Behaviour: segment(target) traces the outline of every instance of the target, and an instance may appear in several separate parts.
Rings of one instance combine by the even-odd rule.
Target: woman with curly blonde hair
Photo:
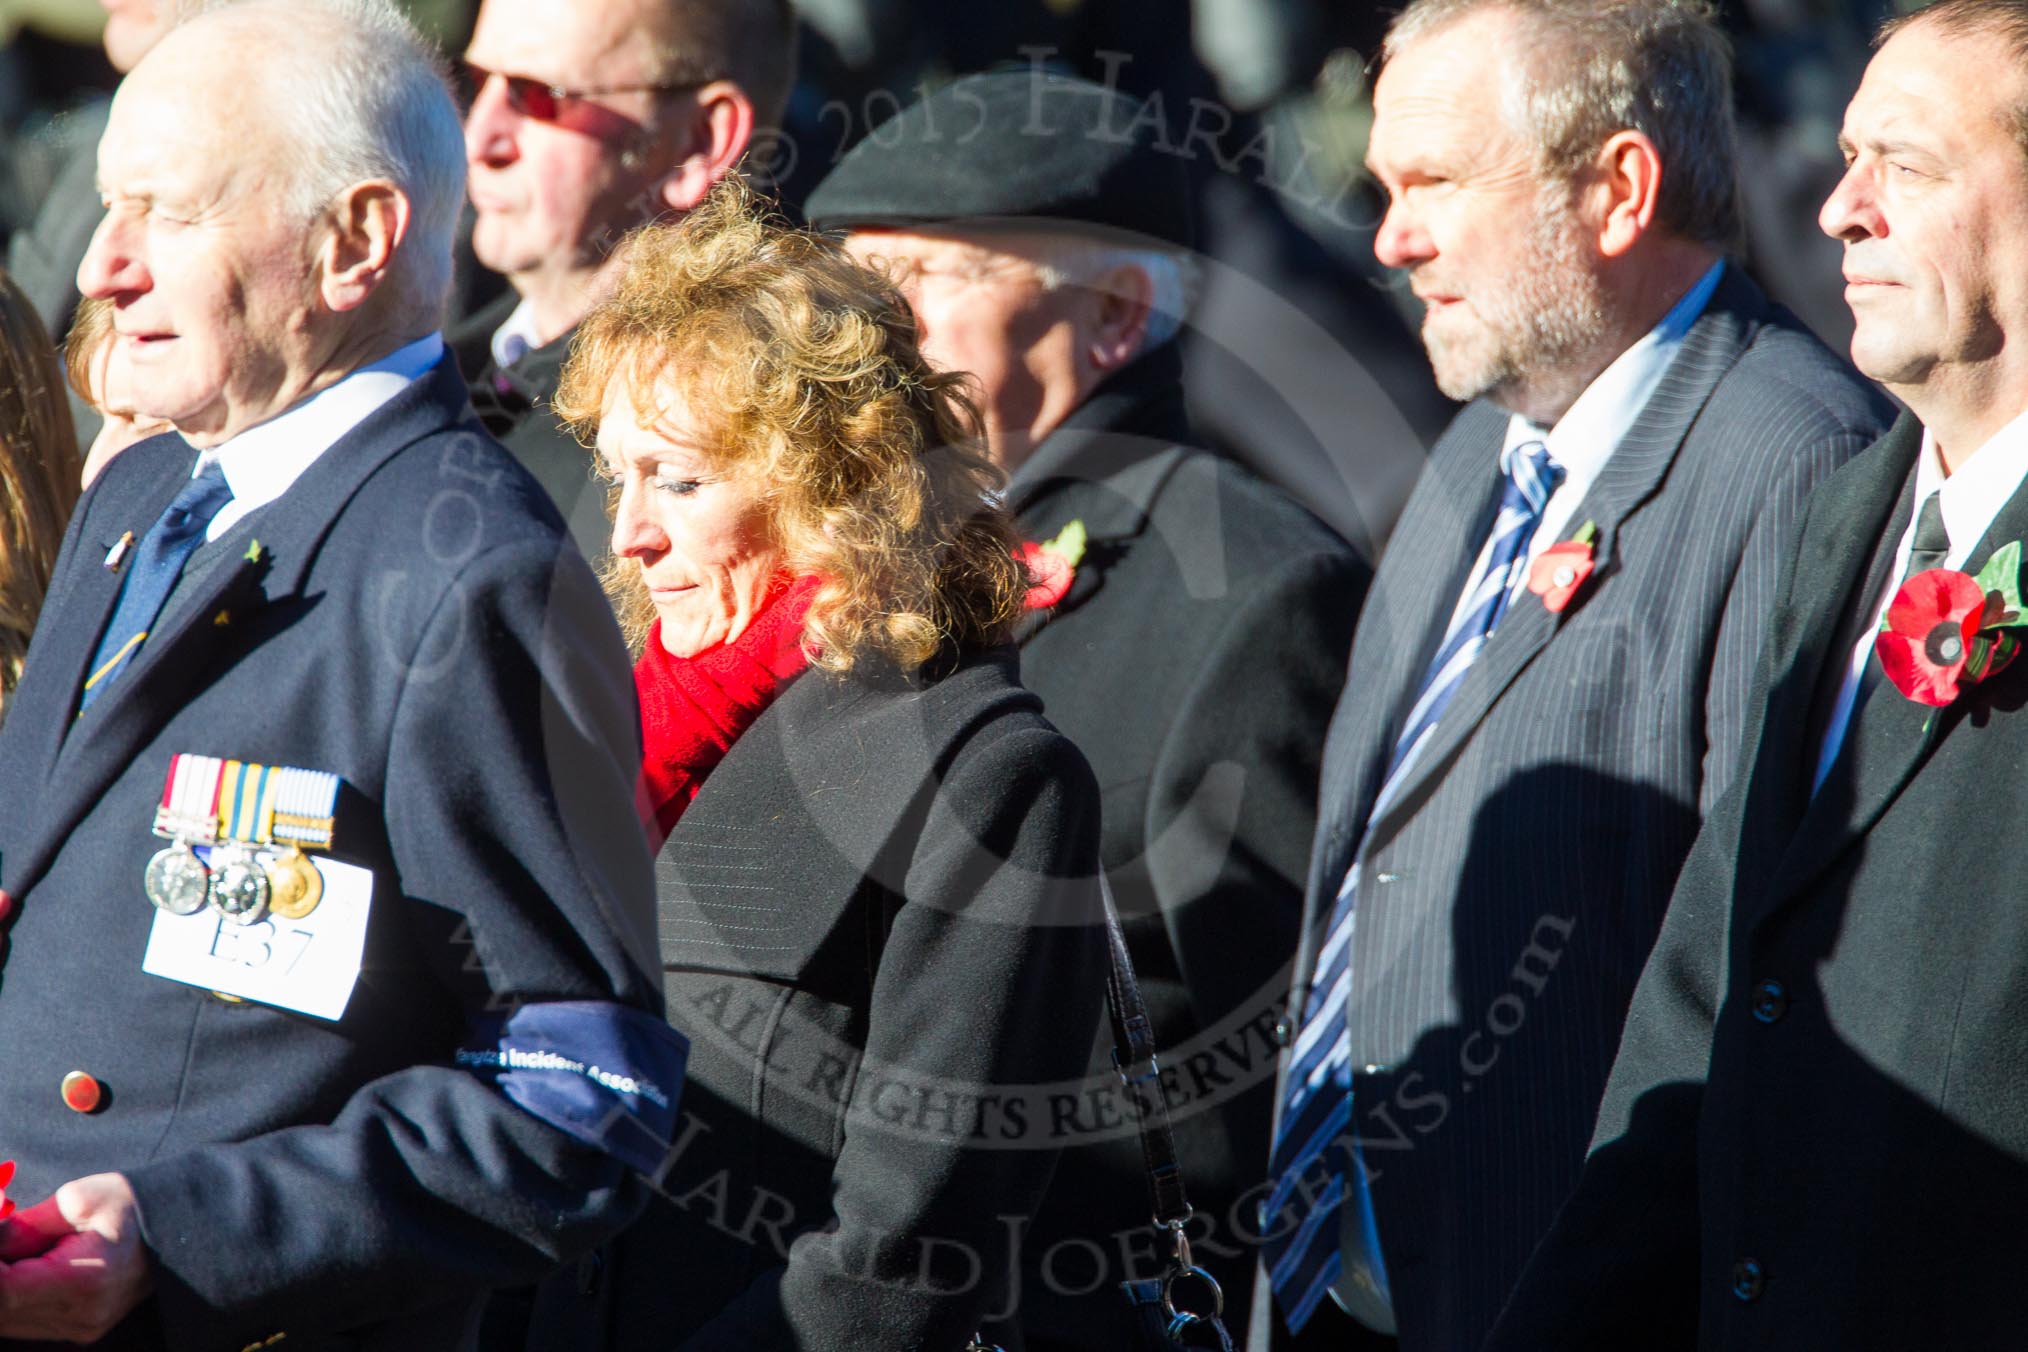
[[[63,367],[29,300],[4,272],[0,270],[0,701],[11,694],[19,676],[64,532],[79,495],[75,433],[65,393]]]
[[[781,224],[730,183],[681,223],[634,236],[618,292],[583,322],[555,404],[595,450],[613,485],[613,593],[639,651],[645,806],[657,835],[661,959],[670,1020],[692,1040],[683,1139],[656,1183],[662,1196],[608,1258],[604,1277],[553,1282],[537,1306],[534,1343],[556,1347],[959,1348],[1008,1300],[1012,1218],[1034,1213],[1055,1164],[1043,1089],[1081,1076],[1101,1019],[1105,959],[1096,888],[1098,795],[1086,764],[1018,684],[1008,638],[1029,584],[971,413],[951,378],[925,366],[905,299],[828,240]]]

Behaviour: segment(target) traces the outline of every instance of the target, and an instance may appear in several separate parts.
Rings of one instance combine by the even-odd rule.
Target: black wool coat
[[[693,1041],[682,1119],[648,1214],[603,1258],[551,1283],[537,1298],[534,1347],[749,1352],[850,1352],[921,1347],[955,1352],[1006,1308],[1013,1241],[1049,1186],[1060,1145],[1047,1134],[1047,1094],[1076,1089],[1104,1011],[1104,946],[1097,907],[1098,795],[1087,764],[1015,680],[1013,654],[1002,649],[925,680],[871,670],[841,679],[811,669],[791,682],[714,768],[657,858],[662,967],[671,1021]]]
[[[1066,597],[1022,641],[1021,678],[1094,766],[1103,801],[1102,853],[1161,1046],[1163,1083],[1192,1202],[1195,1257],[1225,1285],[1235,1322],[1246,1306],[1255,1229],[1245,1192],[1264,1175],[1272,1101],[1273,1035],[1296,942],[1324,738],[1370,572],[1346,543],[1296,503],[1232,462],[1193,448],[1174,346],[1148,352],[1096,390],[1015,472],[1008,496],[1024,535],[1038,543],[1081,521],[1090,539]],[[1115,1352],[1124,1339],[1118,1281],[1159,1275],[1144,1164],[1106,1048],[1093,1049],[1096,1094],[1053,1103],[1050,1127],[1068,1146],[1061,1187],[1024,1240],[1023,1327],[1050,1346]]]
[[[1813,798],[1828,667],[1850,656],[1854,617],[1883,593],[1893,546],[1911,519],[1920,424],[1908,417],[1817,492],[1790,553],[1752,699],[1741,776],[1687,859],[1662,934],[1635,997],[1581,1183],[1530,1266],[1489,1346],[1504,1352],[1556,1349],[2016,1349],[2028,1327],[2028,1091],[2028,918],[2023,918],[2020,772],[2028,749],[2028,669],[2020,661],[1936,711],[1882,683],[1848,727],[1839,759]],[[2028,488],[2007,501],[1963,567],[1974,575],[2001,544],[2028,539]]]

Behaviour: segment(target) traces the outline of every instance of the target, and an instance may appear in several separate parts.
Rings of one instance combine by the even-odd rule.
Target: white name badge
[[[370,870],[317,856],[309,857],[323,879],[322,899],[308,916],[294,921],[271,913],[251,926],[230,922],[208,907],[186,917],[157,909],[143,964],[143,972],[189,985],[334,1021],[343,1016],[362,966],[373,879]]]

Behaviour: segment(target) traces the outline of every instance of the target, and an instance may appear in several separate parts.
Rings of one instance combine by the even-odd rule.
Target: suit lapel
[[[1725,280],[1689,333],[1635,422],[1614,449],[1572,516],[1573,528],[1587,521],[1595,524],[1594,573],[1586,592],[1567,610],[1552,613],[1524,588],[1514,600],[1443,714],[1413,766],[1407,771],[1387,813],[1373,824],[1375,839],[1415,808],[1419,790],[1442,771],[1509,688],[1561,630],[1566,620],[1611,585],[1618,532],[1627,517],[1658,490],[1690,429],[1718,382],[1734,364],[1759,322],[1750,312],[1761,309],[1757,296],[1728,267]]]
[[[103,500],[67,547],[76,555],[55,571],[56,584],[45,599],[40,623],[32,639],[23,680],[8,708],[6,750],[9,780],[33,798],[50,779],[75,716],[85,672],[118,599],[126,565],[142,537],[187,480],[196,452],[173,434],[135,445],[122,453],[118,476],[99,488]]]
[[[1880,552],[1889,556],[1912,511],[1909,488],[1921,438],[1921,425],[1905,414],[1885,437],[1822,485],[1811,500],[1807,527],[1798,548],[1794,578],[1773,617],[1768,636],[1767,670],[1781,674],[1768,696],[1762,743],[1780,749],[1779,758],[1755,769],[1761,784],[1762,829],[1773,828],[1782,848],[1808,808],[1821,739],[1825,688],[1849,656],[1860,609],[1875,599],[1866,593]]]
[[[1335,893],[1391,759],[1393,747],[1490,527],[1500,494],[1498,455],[1507,415],[1482,401],[1465,408],[1438,442],[1394,532],[1358,624],[1346,685],[1328,735],[1320,793],[1320,831],[1312,863],[1312,893],[1327,898]]]
[[[82,716],[75,716],[77,691],[112,602],[56,618],[60,629],[36,635],[36,644],[50,643],[49,662],[32,646],[38,718],[54,720],[57,745],[48,749],[38,803],[21,817],[26,829],[7,853],[5,886],[19,897],[36,883],[69,833],[202,681],[208,679],[221,638],[239,629],[256,610],[298,593],[318,546],[350,497],[383,462],[414,441],[469,413],[465,386],[449,356],[433,372],[414,383],[324,452],[280,499],[260,509],[254,519],[261,550],[219,564],[177,608],[168,625],[151,636],[131,665]],[[183,480],[167,473],[163,489],[149,488],[155,519]],[[86,583],[79,590],[96,604],[103,584]],[[97,567],[80,558],[72,571]],[[230,623],[216,622],[224,610]]]
[[[1094,453],[1081,465],[1086,477],[1058,479],[1035,495],[1019,514],[1023,533],[1039,543],[1049,541],[1073,521],[1083,523],[1087,538],[1084,555],[1075,566],[1070,587],[1061,601],[1021,630],[1019,637],[1023,643],[1048,622],[1081,608],[1102,590],[1109,572],[1135,538],[1145,531],[1154,499],[1188,459],[1188,451],[1172,444],[1143,442],[1137,438],[1117,438],[1091,448]],[[1188,572],[1190,552],[1216,553],[1213,543],[1193,539],[1161,541],[1161,546],[1177,553],[1179,566]],[[1216,521],[1216,501],[1206,504],[1204,520]],[[1215,493],[1215,485],[1206,478],[1202,486]]]
[[[1025,616],[1014,637],[1024,645],[1050,623],[1087,605],[1102,589],[1111,568],[1147,526],[1154,501],[1191,457],[1189,427],[1182,403],[1180,356],[1168,344],[1140,358],[1105,382],[1032,452],[1010,479],[1007,500],[1026,539],[1046,543],[1072,522],[1082,522],[1087,535],[1086,553],[1076,566],[1069,591],[1055,607]],[[1186,500],[1177,506],[1190,524],[1204,526],[1204,538],[1172,539],[1161,544],[1175,555],[1189,587],[1191,568],[1214,553],[1218,512],[1215,476],[1206,473],[1200,482],[1209,495],[1199,510]]]
[[[1908,699],[1884,679],[1850,721],[1841,751],[1820,792],[1809,802],[1781,866],[1771,898],[1777,903],[1796,894],[1872,828],[1962,717],[1962,707],[1938,709]],[[1858,533],[1868,514],[1844,507],[1833,515],[1851,520],[1853,540],[1826,543],[1833,562],[1853,568],[1862,566],[1883,534],[1899,537],[1913,511],[1912,495],[1904,493],[1886,521],[1874,507],[1875,531],[1870,538]],[[2028,536],[2028,489],[2016,489],[1960,569],[1976,575],[1999,546]],[[1897,453],[1878,466],[1870,482],[1852,485],[1854,494],[1870,486],[1892,503],[1890,469],[1901,463],[1904,480],[1920,446],[1921,430],[1913,418],[1905,415],[1882,447]],[[1812,625],[1815,648],[1807,640],[1801,650],[1817,669],[1843,655],[1824,650],[1841,630],[1838,611]],[[1805,736],[1802,746],[1805,781],[1814,771],[1818,747]],[[1876,605],[1878,598],[1848,595],[1847,605]]]

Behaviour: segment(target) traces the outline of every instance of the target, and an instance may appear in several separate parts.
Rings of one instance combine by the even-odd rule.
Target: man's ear
[[[1140,351],[1145,340],[1150,319],[1154,287],[1146,271],[1138,265],[1122,264],[1106,271],[1093,285],[1097,320],[1086,347],[1086,357],[1100,374],[1109,373],[1127,365]]]
[[[755,108],[744,90],[732,81],[718,79],[695,91],[694,102],[678,113],[679,123],[670,130],[678,159],[672,171],[656,186],[661,206],[676,213],[687,212],[700,204],[717,182],[737,166],[752,142],[756,127]]]
[[[1629,251],[1653,224],[1658,207],[1663,167],[1659,150],[1644,133],[1625,129],[1608,138],[1596,161],[1595,178],[1588,191],[1602,210],[1599,215],[1598,238],[1600,253],[1607,258],[1619,258]]]
[[[325,304],[334,312],[350,311],[363,304],[384,281],[395,254],[406,235],[411,216],[411,205],[405,193],[389,180],[367,180],[345,189],[334,202],[328,214],[330,230],[321,251],[320,290]]]

